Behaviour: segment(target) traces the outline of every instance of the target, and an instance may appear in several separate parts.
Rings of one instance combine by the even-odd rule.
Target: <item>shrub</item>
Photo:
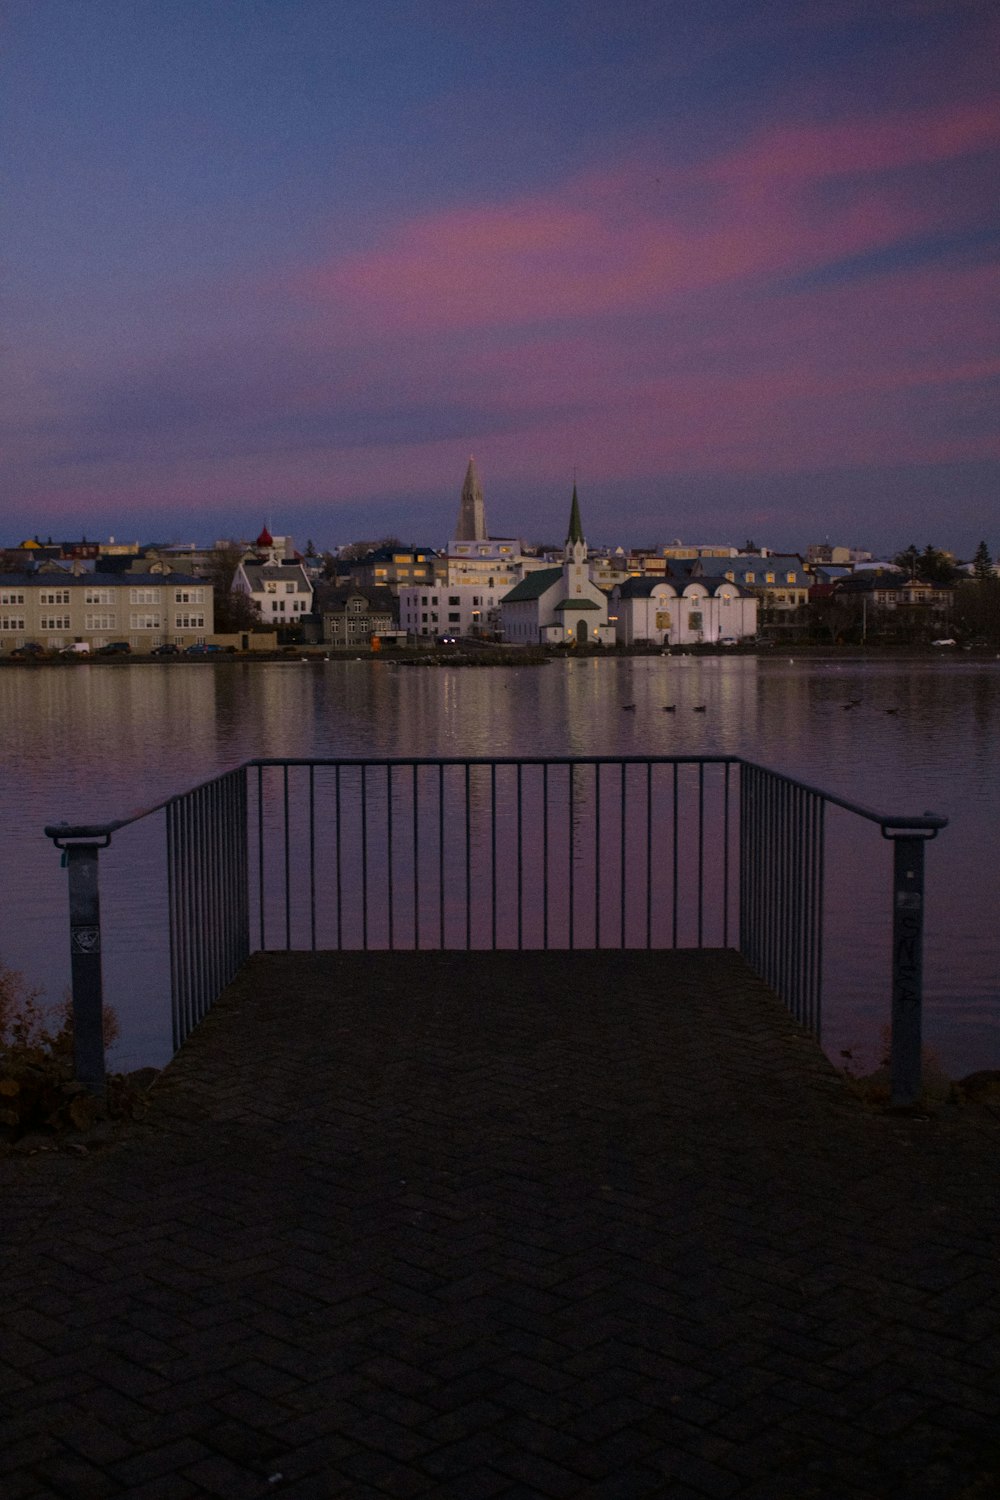
[[[27,1133],[41,1131],[56,1133],[88,1129],[103,1118],[135,1114],[135,1095],[120,1077],[109,1078],[107,1093],[103,1098],[91,1093],[73,1078],[73,1019],[70,999],[57,1007],[44,1005],[40,991],[27,985],[20,973],[0,965],[0,1140],[15,1141]],[[118,1026],[113,1011],[104,1009],[104,1039],[106,1048],[118,1036]]]

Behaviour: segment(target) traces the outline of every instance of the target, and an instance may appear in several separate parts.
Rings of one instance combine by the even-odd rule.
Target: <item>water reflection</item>
[[[945,811],[952,824],[928,851],[928,1035],[955,1071],[1000,1065],[1000,1012],[996,915],[1000,885],[994,851],[1000,808],[996,755],[1000,722],[1000,671],[997,663],[804,663],[793,658],[654,658],[566,662],[539,668],[460,669],[408,667],[368,661],[130,665],[75,664],[57,669],[0,670],[0,748],[7,832],[0,853],[6,899],[0,918],[0,955],[58,996],[68,979],[65,876],[41,829],[45,822],[118,817],[255,755],[741,754],[868,804],[902,812]],[[826,1019],[830,1050],[876,1033],[884,1012],[888,966],[883,940],[891,848],[877,834],[830,817],[831,868]],[[129,913],[119,973],[152,972],[159,960],[159,832],[141,824],[106,857],[105,913]],[[130,1000],[129,1031],[140,1034],[150,1004],[144,978]],[[148,875],[116,878],[132,848],[149,848]]]

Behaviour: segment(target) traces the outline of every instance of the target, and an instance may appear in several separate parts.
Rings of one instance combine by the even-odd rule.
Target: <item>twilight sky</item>
[[[562,540],[575,471],[590,541],[756,541],[797,550],[821,538],[882,550],[931,541],[968,557],[982,536],[1000,553],[1000,8],[991,0],[302,0],[2,0],[0,14],[3,229],[0,544],[36,534],[206,541],[270,528],[324,546],[387,532],[437,546],[452,532],[468,454],[477,456],[493,533]]]

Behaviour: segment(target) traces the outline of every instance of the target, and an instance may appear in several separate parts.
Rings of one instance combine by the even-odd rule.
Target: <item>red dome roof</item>
[[[273,546],[273,539],[265,524],[257,539],[255,545],[262,548]]]

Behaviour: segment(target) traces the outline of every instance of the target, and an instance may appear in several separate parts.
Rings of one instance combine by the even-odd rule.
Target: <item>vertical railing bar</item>
[[[439,944],[441,949],[445,949],[445,896],[444,873],[445,856],[444,835],[444,767],[442,763],[439,767],[439,788],[438,805],[439,827]]]
[[[206,979],[206,952],[205,931],[207,912],[205,906],[209,879],[206,863],[206,852],[207,844],[204,824],[205,790],[203,785],[194,792],[195,850],[197,870],[197,901],[194,924],[196,965],[195,1008],[196,1022],[202,1020]]]
[[[818,872],[816,902],[817,911],[815,968],[816,978],[815,1001],[815,1033],[818,1041],[822,1041],[823,1006],[825,919],[825,838],[826,798],[818,799],[817,867]]]
[[[311,951],[315,952],[317,946],[316,862],[315,775],[315,766],[311,764],[309,768],[308,786],[309,790],[309,873],[310,899],[310,941]]]
[[[361,856],[362,935],[362,950],[368,951],[368,889],[367,786],[368,763],[363,763],[360,769]]]
[[[808,799],[808,820],[807,825],[808,847],[807,863],[808,875],[808,897],[806,918],[808,935],[806,978],[809,1001],[809,1028],[815,1033],[817,1024],[816,1003],[816,955],[819,933],[819,920],[816,903],[817,865],[818,809],[821,801],[811,792]]]
[[[187,897],[188,902],[187,925],[189,948],[189,1011],[188,1032],[196,1025],[199,988],[199,958],[195,924],[200,895],[197,822],[197,793],[193,790],[187,797],[187,859],[189,875]]]
[[[801,893],[801,865],[800,828],[801,799],[798,787],[790,787],[789,793],[790,828],[789,869],[789,911],[788,972],[787,982],[793,1006],[793,1012],[801,1024],[805,1019],[801,1002],[799,945],[801,928],[799,909]]]
[[[652,857],[653,837],[652,762],[647,762],[646,769],[646,949],[650,950],[652,946],[652,888],[653,872]]]
[[[601,892],[601,765],[595,761],[594,766],[595,796],[594,873],[595,931],[595,948],[599,950],[601,946],[601,912],[600,908]]]
[[[204,1016],[204,1000],[207,984],[207,955],[204,930],[206,913],[205,906],[209,876],[207,865],[207,842],[205,824],[205,789],[202,785],[195,793],[194,808],[196,834],[195,841],[198,875],[198,905],[200,909],[196,914],[198,939],[196,945],[196,1017],[199,1022]]]
[[[225,858],[223,862],[226,878],[225,915],[226,920],[225,983],[228,984],[238,967],[237,953],[238,947],[237,931],[240,906],[240,880],[237,875],[240,864],[240,851],[237,839],[237,771],[230,771],[225,780],[225,806],[223,810],[223,825],[225,829]]]
[[[767,775],[765,783],[766,788],[765,809],[765,827],[763,833],[768,851],[768,878],[765,883],[766,906],[765,927],[768,943],[766,950],[765,977],[769,984],[777,990],[777,978],[775,974],[774,961],[778,943],[775,937],[778,904],[775,882],[775,850],[777,846],[777,829],[778,811],[774,777]]]
[[[193,950],[193,921],[195,906],[194,886],[195,882],[192,798],[190,793],[183,798],[182,807],[183,830],[182,837],[182,852],[184,871],[183,894],[183,920],[185,981],[184,988],[184,1033],[186,1038],[192,1030],[195,1007],[195,958]]]
[[[233,772],[223,774],[218,783],[216,865],[219,894],[220,933],[219,952],[220,991],[233,974],[232,963],[234,948],[234,870],[235,860],[233,802]]]
[[[672,948],[676,949],[678,945],[679,895],[678,883],[679,879],[679,803],[678,765],[675,761],[672,767],[673,778],[672,796],[673,800],[672,856]]]
[[[569,820],[569,864],[568,879],[569,901],[568,926],[568,944],[570,951],[575,947],[574,938],[575,926],[574,922],[575,892],[574,824],[575,812],[575,765],[569,764],[568,802]]]
[[[496,763],[492,762],[490,769],[490,844],[491,876],[491,947],[494,952],[497,948],[497,788]]]
[[[178,886],[176,864],[177,856],[176,801],[170,801],[165,810],[166,837],[167,892],[170,974],[171,1012],[173,1051],[177,1052],[184,1038],[180,1035],[179,1014],[179,986],[180,964],[178,922]]]
[[[542,866],[543,874],[543,950],[549,950],[549,844],[548,836],[549,802],[548,765],[546,761],[543,765],[542,787],[543,805],[542,824],[543,828]]]
[[[523,951],[523,938],[523,794],[522,765],[519,761],[516,768],[517,864],[517,951]]]
[[[465,804],[465,930],[466,937],[465,946],[467,951],[471,950],[471,925],[472,911],[471,888],[471,767],[466,761],[464,782]]]
[[[418,846],[419,842],[419,812],[418,808],[419,792],[418,767],[415,762],[412,766],[412,808],[413,880],[414,951],[420,950],[419,869]]]
[[[387,800],[386,827],[386,840],[387,844],[386,859],[388,888],[387,900],[388,946],[390,951],[394,951],[394,891],[393,868],[393,808],[392,785],[392,764],[386,763],[386,796]]]
[[[216,784],[208,783],[205,789],[205,848],[204,855],[208,883],[206,893],[205,909],[207,918],[207,930],[205,934],[205,988],[202,1004],[202,1016],[204,1016],[222,987],[218,983],[218,904],[220,889],[216,876],[216,811],[217,789]]]
[[[343,908],[342,847],[341,767],[338,763],[335,768],[335,781],[334,792],[335,814],[334,820],[335,828],[336,908],[337,950],[343,950]]]
[[[258,764],[257,771],[258,877],[259,925],[259,947],[262,952],[266,952],[265,930],[264,831],[263,826],[264,816],[263,767]]]
[[[705,767],[703,761],[698,761],[698,850],[697,911],[697,946],[700,950],[703,946],[704,892],[704,775]]]
[[[291,947],[291,879],[290,856],[289,777],[289,768],[286,763],[283,769],[284,863],[285,950],[289,951]]]
[[[730,878],[731,804],[731,762],[727,760],[724,767],[723,790],[723,899],[722,947],[729,948],[730,908]]]
[[[627,895],[626,866],[627,799],[627,784],[626,765],[623,761],[620,766],[621,780],[620,840],[620,904],[621,950],[626,949],[626,899]]]

